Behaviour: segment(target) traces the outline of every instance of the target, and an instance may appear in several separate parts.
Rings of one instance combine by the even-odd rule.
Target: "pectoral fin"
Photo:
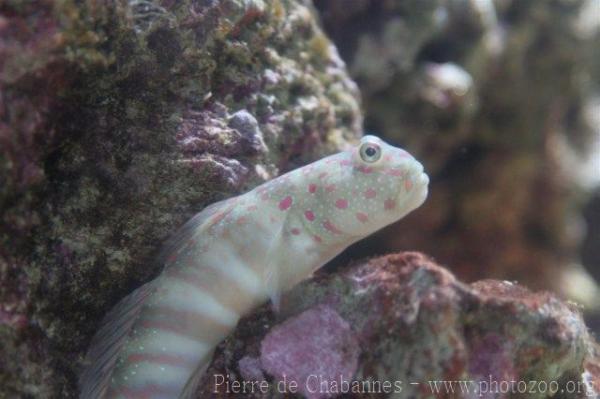
[[[279,268],[271,262],[267,267],[265,271],[265,289],[271,301],[274,310],[277,314],[279,312],[281,303],[281,292],[279,274]]]

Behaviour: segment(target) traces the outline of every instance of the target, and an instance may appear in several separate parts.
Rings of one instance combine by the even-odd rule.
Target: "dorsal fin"
[[[181,249],[183,245],[197,233],[202,230],[203,226],[209,219],[220,211],[224,211],[233,205],[236,197],[227,199],[211,204],[195,215],[188,221],[173,235],[166,241],[161,250],[157,260],[160,264],[165,266],[169,263],[168,259],[180,249]]]
[[[140,287],[124,298],[104,317],[101,326],[92,339],[89,351],[86,356],[86,360],[89,364],[84,370],[79,381],[81,399],[101,399],[109,385],[112,372],[119,353],[140,310],[148,297],[153,292],[154,286],[151,282]]]

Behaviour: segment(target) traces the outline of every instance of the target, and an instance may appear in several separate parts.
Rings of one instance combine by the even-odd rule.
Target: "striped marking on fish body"
[[[170,392],[171,397],[177,397],[180,389],[189,378],[197,363],[205,356],[213,352],[213,344],[192,338],[188,335],[160,329],[149,329],[133,339],[123,348],[122,359],[119,360],[111,381],[111,387],[118,391],[123,387],[144,391],[150,385],[161,387],[159,391]],[[162,396],[149,396],[153,398]]]
[[[243,307],[235,308],[236,301],[230,290],[209,289],[211,281],[194,279],[194,271],[181,270],[177,273],[172,272],[165,275],[163,282],[153,298],[141,313],[134,329],[140,332],[132,335],[122,352],[120,366],[115,371],[113,385],[117,391],[121,387],[149,393],[146,389],[149,384],[160,386],[160,391],[171,392],[172,397],[178,396],[178,391],[191,376],[200,361],[212,353],[214,346],[224,338],[236,325]],[[218,273],[214,281],[224,280]]]

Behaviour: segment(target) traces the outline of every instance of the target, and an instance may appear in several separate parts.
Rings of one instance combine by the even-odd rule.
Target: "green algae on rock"
[[[37,3],[5,2],[0,6],[0,332],[0,385],[7,396],[74,397],[81,355],[103,314],[120,298],[156,274],[161,266],[152,261],[162,241],[191,215],[210,202],[245,189],[300,164],[333,151],[358,135],[362,125],[357,92],[334,48],[317,25],[310,6],[300,1],[280,0],[268,6],[261,0],[185,1],[134,0],[113,2],[49,0]]]

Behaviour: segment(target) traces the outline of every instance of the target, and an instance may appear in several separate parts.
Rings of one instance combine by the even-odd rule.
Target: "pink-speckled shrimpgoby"
[[[240,317],[271,298],[276,304],[280,294],[307,277],[352,243],[401,218],[422,204],[427,196],[429,180],[420,163],[404,150],[394,147],[373,136],[365,136],[357,145],[276,178],[242,195],[213,204],[192,218],[167,246],[164,271],[154,280],[142,286],[126,297],[109,313],[93,339],[87,358],[88,365],[80,378],[81,398],[190,398],[210,361],[215,347],[234,329]]]

